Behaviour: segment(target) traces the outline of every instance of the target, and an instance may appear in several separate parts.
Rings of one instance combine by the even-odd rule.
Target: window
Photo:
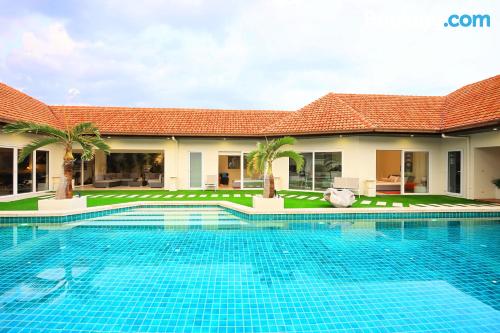
[[[427,193],[429,189],[428,188],[429,156],[429,152],[404,152],[404,170],[405,180],[404,189],[405,193]]]
[[[36,151],[36,191],[44,191],[49,189],[49,151]]]
[[[14,161],[14,150],[11,148],[0,148],[0,195],[8,195],[13,194],[13,183],[14,167],[13,169]]]
[[[330,187],[334,177],[341,177],[342,173],[342,156],[340,152],[315,152],[314,155],[314,190],[325,190]]]
[[[190,162],[189,166],[190,166],[189,172],[190,182],[190,187],[193,188],[201,188],[202,186],[202,153],[200,152],[190,152]]]
[[[28,157],[21,162],[18,163],[17,186],[17,193],[27,193],[33,191],[33,162],[32,153]],[[19,155],[21,151],[19,148],[18,153]]]

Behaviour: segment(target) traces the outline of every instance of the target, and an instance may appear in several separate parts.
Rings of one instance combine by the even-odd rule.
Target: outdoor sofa
[[[130,186],[130,183],[136,181],[139,175],[132,173],[106,173],[108,174],[100,175],[96,176],[96,180],[94,182],[94,187],[99,188],[106,188],[120,186]]]

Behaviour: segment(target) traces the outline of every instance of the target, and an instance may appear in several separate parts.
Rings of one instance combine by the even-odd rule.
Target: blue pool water
[[[104,331],[137,332],[334,332],[368,331],[379,332],[424,331],[500,332],[500,221],[495,219],[378,221],[248,222],[218,208],[173,209],[169,208],[137,208],[128,211],[73,223],[0,225],[0,332],[32,331],[89,332]]]

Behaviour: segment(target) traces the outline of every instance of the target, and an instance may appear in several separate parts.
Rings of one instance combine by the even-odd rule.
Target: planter
[[[53,199],[46,199],[38,201],[38,210],[48,210],[52,211],[61,210],[72,210],[83,209],[87,208],[87,197],[75,197],[71,199],[59,199],[61,200]]]
[[[253,197],[253,208],[260,211],[268,211],[283,210],[284,208],[284,198],[271,198]]]

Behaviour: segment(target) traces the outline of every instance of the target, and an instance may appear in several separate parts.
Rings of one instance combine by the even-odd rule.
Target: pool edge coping
[[[483,213],[487,212],[494,213],[500,213],[500,205],[473,207],[408,207],[383,207],[361,208],[288,208],[277,210],[257,210],[252,207],[245,206],[231,202],[220,200],[215,201],[137,201],[100,206],[90,207],[83,209],[52,211],[0,211],[0,218],[9,217],[60,217],[119,209],[146,206],[217,206],[233,210],[243,214],[254,215],[291,215],[304,214],[308,215],[325,214],[385,214],[424,213]]]

